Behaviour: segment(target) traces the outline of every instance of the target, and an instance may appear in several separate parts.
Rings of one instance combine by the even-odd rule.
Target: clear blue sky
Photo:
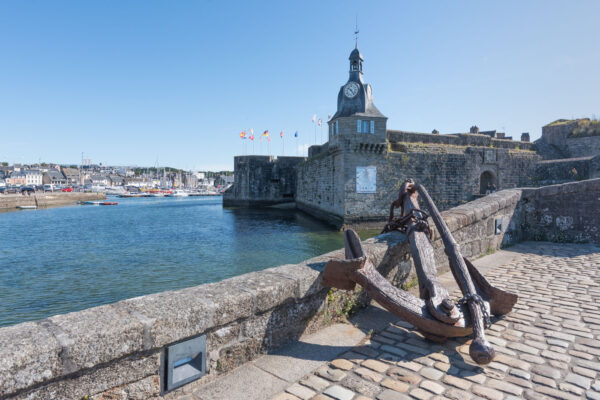
[[[355,15],[359,13],[359,47],[365,58],[365,80],[372,84],[375,103],[388,118],[388,128],[427,132],[435,128],[444,133],[466,131],[475,123],[483,130],[498,129],[516,137],[528,130],[534,140],[541,136],[541,126],[555,119],[600,115],[600,1],[386,1],[274,1],[270,2],[186,1],[49,1],[1,0],[0,5],[0,161],[78,163],[82,152],[96,163],[127,165],[166,165],[188,169],[232,169],[232,157],[243,152],[239,131],[252,127],[257,134],[268,128],[273,136],[270,153],[281,154],[280,129],[286,129],[286,154],[296,155],[293,131],[300,131],[300,144],[314,143],[312,114],[324,117],[335,112],[338,89],[347,80],[348,56],[352,49]]]

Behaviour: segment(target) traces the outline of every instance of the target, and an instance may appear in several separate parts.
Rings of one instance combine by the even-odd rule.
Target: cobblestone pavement
[[[459,400],[478,399],[600,399],[600,249],[592,245],[577,245],[529,242],[517,245],[520,255],[511,262],[485,274],[494,285],[518,294],[519,300],[512,313],[500,319],[496,319],[486,333],[489,342],[493,344],[497,355],[492,363],[482,368],[473,363],[468,355],[469,339],[450,340],[441,345],[427,341],[407,323],[400,321],[374,336],[363,346],[348,352],[295,383],[272,399],[277,400],[313,399],[318,400],[350,400],[455,399]]]

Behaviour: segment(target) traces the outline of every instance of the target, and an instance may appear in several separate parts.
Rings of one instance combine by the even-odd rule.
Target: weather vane
[[[355,30],[354,32],[355,36],[355,48],[357,48],[357,44],[359,31],[358,26],[357,17],[356,15]]]

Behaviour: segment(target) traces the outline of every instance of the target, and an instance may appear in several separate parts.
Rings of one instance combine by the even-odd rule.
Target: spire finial
[[[355,47],[357,50],[357,44],[359,31],[358,26],[358,18],[356,14],[355,31],[354,30],[355,38]]]

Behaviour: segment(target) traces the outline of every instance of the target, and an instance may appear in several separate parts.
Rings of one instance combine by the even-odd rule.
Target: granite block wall
[[[586,125],[586,119],[582,120],[575,120],[552,124],[542,127],[542,136],[541,140],[548,144],[555,146],[560,151],[568,157],[572,158],[590,156],[595,156],[600,154],[600,136],[573,137],[572,133],[579,128]]]
[[[227,207],[244,206],[266,206],[294,201],[296,186],[296,166],[303,161],[304,157],[281,157],[275,158],[271,156],[235,156],[234,161],[234,168],[235,180],[233,186],[224,193],[223,200],[223,205]]]
[[[522,229],[526,239],[561,242],[587,242],[600,243],[600,179],[590,179],[582,181],[548,186],[535,189],[523,189],[522,201],[523,215],[523,224]]]
[[[571,137],[567,138],[566,142],[566,146],[567,152],[571,157],[579,157],[600,155],[600,136],[590,136],[586,137]]]
[[[572,158],[540,161],[535,167],[532,177],[532,186],[542,186],[573,181],[577,181],[591,178],[592,166],[592,157],[581,157],[579,158]]]
[[[443,210],[470,201],[481,194],[480,182],[482,174],[486,172],[492,174],[497,189],[531,185],[531,172],[539,158],[534,152],[491,147],[474,147],[452,146],[418,142],[398,142],[381,143],[362,136],[339,137],[336,144],[317,157],[307,159],[298,169],[298,182],[296,203],[299,208],[340,228],[351,227],[362,229],[377,227],[388,218],[390,204],[397,196],[397,191],[406,178],[411,178],[426,186],[439,209]],[[356,168],[376,166],[376,193],[356,193]],[[324,198],[331,198],[331,187],[319,186],[318,182],[335,182],[334,203],[323,202]],[[491,139],[484,135],[472,135],[487,140]],[[392,133],[389,138],[403,139]],[[337,159],[335,168],[329,159]],[[441,136],[423,134],[432,137]]]

